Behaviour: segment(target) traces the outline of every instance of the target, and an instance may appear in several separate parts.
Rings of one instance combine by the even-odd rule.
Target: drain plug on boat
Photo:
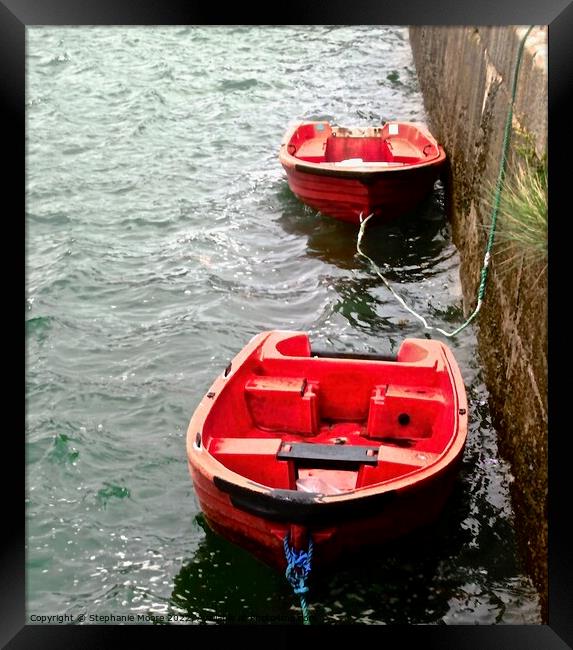
[[[406,413],[401,413],[398,417],[398,421],[400,425],[404,426],[409,424],[410,422],[410,416]]]

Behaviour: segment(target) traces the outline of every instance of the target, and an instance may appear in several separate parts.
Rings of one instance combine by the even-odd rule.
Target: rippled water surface
[[[299,604],[283,577],[207,530],[200,514],[186,466],[185,433],[191,413],[214,378],[256,332],[274,328],[308,330],[319,347],[383,353],[395,351],[404,337],[428,336],[421,324],[400,308],[365,261],[355,256],[357,228],[313,213],[292,196],[276,154],[289,120],[325,118],[346,125],[371,125],[387,119],[425,120],[406,29],[383,27],[217,28],[37,27],[27,31],[27,555],[28,615],[80,615],[177,614],[180,621],[198,623],[259,620],[300,622]],[[476,348],[475,330],[468,328],[451,345],[462,369],[470,405],[470,430],[460,478],[444,514],[435,525],[363,559],[347,561],[314,581],[310,598],[313,623],[539,623],[538,597],[517,561],[509,494],[510,471],[499,457]],[[437,325],[451,329],[462,322],[457,253],[444,214],[443,190],[438,182],[434,195],[414,214],[391,226],[369,226],[362,246],[405,297]]]

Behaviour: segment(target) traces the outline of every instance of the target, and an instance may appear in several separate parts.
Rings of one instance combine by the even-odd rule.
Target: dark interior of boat
[[[203,433],[203,444],[213,456],[229,469],[265,486],[287,489],[303,489],[331,494],[376,484],[407,475],[434,462],[447,446],[453,434],[452,385],[443,360],[432,359],[430,363],[410,364],[424,352],[414,346],[402,347],[397,361],[311,356],[304,340],[287,339],[276,357],[265,358],[255,354],[238,368],[217,399],[217,408],[212,410],[206,420]]]

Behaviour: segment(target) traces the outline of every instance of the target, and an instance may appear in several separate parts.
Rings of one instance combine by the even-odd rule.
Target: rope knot
[[[303,594],[308,592],[309,588],[306,582],[311,570],[313,546],[312,538],[310,538],[307,551],[295,549],[289,546],[288,533],[284,539],[284,548],[287,565],[285,575],[288,581],[291,585],[295,594],[300,595],[305,623],[308,619],[308,614]]]

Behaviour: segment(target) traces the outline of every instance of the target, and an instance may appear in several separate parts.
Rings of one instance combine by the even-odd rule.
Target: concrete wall
[[[520,41],[527,29],[522,27],[410,27],[410,41],[431,130],[444,147],[449,159],[448,189],[454,241],[460,252],[464,308],[468,314],[475,305],[491,212],[493,191],[499,170],[504,127],[511,95],[511,86]],[[526,566],[540,592],[543,618],[547,620],[547,284],[546,261],[524,261],[518,250],[499,246],[494,247],[484,305],[477,321],[480,355],[484,368],[502,455],[510,461],[515,480],[511,486],[519,543]],[[536,27],[527,39],[520,71],[514,114],[507,180],[511,179],[519,155],[516,146],[525,141],[520,132],[528,133],[538,156],[545,154],[547,143],[547,77],[546,28]]]

